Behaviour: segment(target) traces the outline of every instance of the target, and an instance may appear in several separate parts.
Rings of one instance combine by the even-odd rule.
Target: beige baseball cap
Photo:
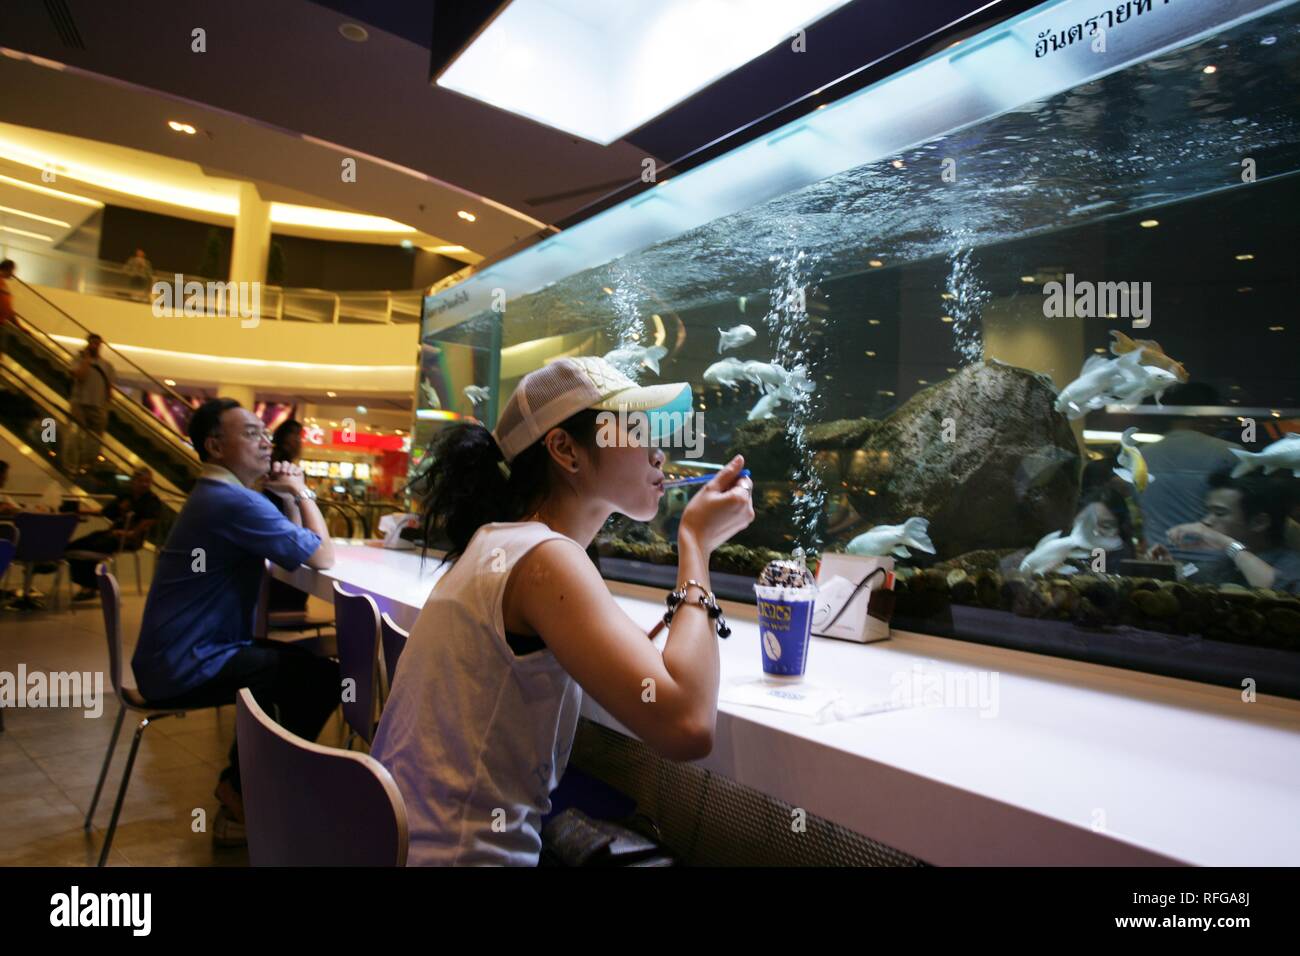
[[[693,409],[692,393],[688,382],[641,386],[601,357],[578,357],[558,359],[526,375],[516,388],[499,417],[494,435],[507,463],[571,416],[585,409],[646,413],[651,424],[651,439],[662,437],[672,427],[677,427]]]

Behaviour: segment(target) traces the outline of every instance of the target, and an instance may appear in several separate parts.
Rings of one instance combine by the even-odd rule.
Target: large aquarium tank
[[[892,557],[899,581],[894,628],[989,643],[1295,697],[1300,695],[1300,175],[1300,3],[1245,0],[1068,1],[1043,4],[632,196],[424,301],[417,442],[463,415],[492,424],[519,378],[558,356],[604,355],[642,383],[690,381],[705,430],[702,448],[666,448],[669,473],[696,474],[743,453],[755,480],[755,524],[714,555],[714,586],[742,600],[765,562],[801,548],[814,559],[833,551]],[[603,574],[658,586],[673,579],[675,528],[688,493],[675,490],[649,525],[614,517],[598,541]]]

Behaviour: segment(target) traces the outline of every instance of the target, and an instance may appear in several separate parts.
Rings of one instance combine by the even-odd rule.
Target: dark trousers
[[[98,552],[106,557],[116,552],[120,544],[120,540],[108,531],[98,531],[74,540],[67,545],[67,551],[77,551]],[[81,559],[68,559],[71,579],[83,588],[97,589],[95,569],[102,559],[97,560]],[[125,551],[134,551],[138,548],[126,547]]]
[[[149,700],[150,706],[186,708],[231,704],[240,688],[249,687],[261,708],[290,732],[314,742],[334,710],[341,703],[341,679],[337,662],[286,643],[260,640],[239,649],[212,680],[178,697],[163,701]],[[236,739],[229,752],[229,765],[221,774],[221,779],[230,781],[237,792],[242,792]]]

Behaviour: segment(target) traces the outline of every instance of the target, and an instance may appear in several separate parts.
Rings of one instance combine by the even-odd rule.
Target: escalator
[[[199,472],[199,461],[187,441],[157,418],[136,399],[116,385],[112,391],[108,419],[98,459],[77,470],[69,467],[68,452],[74,431],[69,400],[75,353],[91,330],[16,277],[9,281],[21,286],[23,296],[15,305],[23,331],[10,333],[0,365],[0,425],[88,495],[119,494],[125,477],[142,464],[152,469],[159,489],[179,496],[188,493]],[[178,418],[177,426],[184,430],[191,410],[190,402],[105,343],[101,352],[120,375],[167,399],[168,410]]]

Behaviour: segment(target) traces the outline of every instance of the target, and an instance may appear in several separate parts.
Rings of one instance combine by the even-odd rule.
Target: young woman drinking
[[[663,489],[663,445],[670,423],[691,412],[691,389],[685,384],[640,387],[600,358],[558,359],[524,378],[504,408],[494,435],[478,424],[459,424],[438,436],[423,506],[426,540],[438,533],[449,539],[451,564],[422,609],[402,656],[371,753],[391,771],[406,802],[410,833],[408,861],[413,865],[537,864],[541,847],[540,824],[569,757],[584,691],[653,749],[671,759],[694,760],[711,752],[720,673],[708,569],[710,552],[754,521],[750,484],[738,456],[697,492],[682,515],[678,535],[678,603],[662,654],[613,598],[585,551],[612,512],[645,522],[655,515]]]

